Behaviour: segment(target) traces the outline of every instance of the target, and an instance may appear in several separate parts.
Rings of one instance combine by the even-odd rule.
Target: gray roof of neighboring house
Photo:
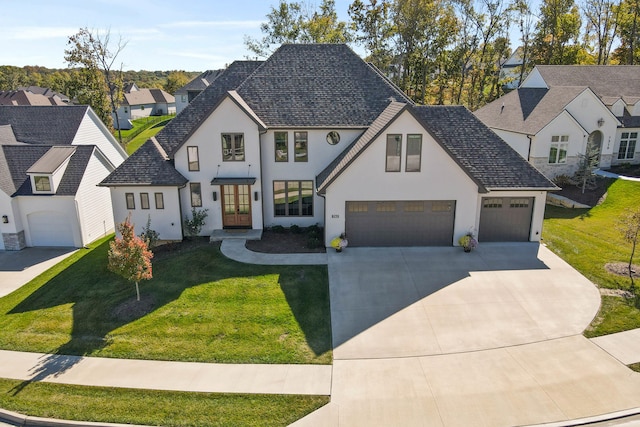
[[[59,96],[47,96],[37,93],[33,93],[29,91],[20,89],[22,90],[10,91],[0,91],[0,105],[24,105],[28,106],[30,105],[34,106],[67,105]]]
[[[550,87],[561,86],[588,86],[598,97],[623,97],[627,96],[637,98],[640,94],[640,66],[626,65],[613,65],[609,66],[595,65],[538,65],[536,67],[545,81]]]
[[[99,185],[104,186],[135,185],[166,186],[184,186],[189,181],[173,167],[172,161],[168,160],[163,152],[161,147],[157,146],[152,139],[148,139],[142,146],[126,159],[124,163],[103,180]]]
[[[625,109],[624,109],[622,117],[617,117],[617,118],[621,123],[621,128],[640,128],[640,116],[633,116]]]
[[[204,72],[176,91],[175,94],[181,94],[186,93],[190,91],[202,91],[207,87],[220,75],[226,70],[222,69],[219,69],[217,70],[208,70]]]
[[[81,123],[89,108],[88,106],[68,106],[0,106],[0,125],[11,125],[15,137],[18,141],[30,144],[59,145],[71,145]]]
[[[174,96],[160,89],[152,88],[154,89],[141,89],[124,94],[124,99],[122,104],[131,106],[148,104],[165,103],[175,103],[175,99]]]
[[[53,89],[36,86],[29,86],[27,87],[20,87],[16,90],[25,90],[35,94],[39,94],[50,98],[57,97],[61,101],[67,104],[70,100],[68,96],[58,92],[51,90]]]
[[[483,123],[491,128],[504,130],[533,135],[537,133],[563,111],[566,105],[588,88],[585,87],[561,87],[541,88],[519,88],[473,112]]]
[[[33,195],[31,183],[26,171],[49,151],[51,147],[42,145],[17,144],[19,145],[6,145],[0,146],[0,176],[8,171],[10,182],[0,179],[1,190],[10,196]],[[72,196],[76,194],[90,158],[96,147],[91,145],[74,146],[75,152],[71,157],[56,191],[55,195],[64,196]]]
[[[74,154],[76,150],[76,146],[53,146],[32,165],[27,171],[27,173],[33,173],[50,174],[56,171],[70,156]]]
[[[533,189],[548,190],[558,188],[463,106],[416,106],[393,102],[378,118],[367,131],[358,138],[337,158],[316,177],[317,190],[322,194],[335,178],[368,147],[373,140],[377,138],[396,117],[406,109],[414,116],[452,158],[483,191],[495,189]]]

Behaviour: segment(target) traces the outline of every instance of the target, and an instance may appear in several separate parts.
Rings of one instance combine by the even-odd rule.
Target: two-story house
[[[621,163],[640,163],[640,147],[636,147],[640,125],[640,66],[536,66],[519,88],[477,110],[474,114],[531,163],[550,178],[560,175],[573,175],[578,169],[581,156],[585,154],[590,143],[599,150],[599,167],[605,169]]]
[[[182,222],[193,210],[208,209],[202,235],[210,235],[214,230],[236,228],[262,229],[267,226],[316,225],[325,226],[325,243],[345,231],[353,246],[455,245],[459,237],[474,229],[482,241],[540,240],[546,192],[557,188],[463,107],[439,107],[417,106],[379,72],[343,44],[283,45],[266,61],[236,61],[227,68],[167,126],[147,142],[100,184],[111,189],[115,220],[122,221],[130,214],[139,230],[151,216],[151,227],[160,233],[160,239],[183,239]]]

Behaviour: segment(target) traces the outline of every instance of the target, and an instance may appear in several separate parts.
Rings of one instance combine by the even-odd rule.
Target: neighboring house
[[[214,230],[239,228],[260,229],[271,226],[307,226],[318,224],[325,227],[325,244],[346,230],[350,246],[454,245],[467,232],[477,229],[481,241],[539,241],[547,191],[558,189],[463,107],[419,107],[344,44],[283,45],[264,62],[235,61],[155,137],[149,140],[100,184],[111,189],[115,218],[120,221],[130,214],[139,232],[151,215],[151,228],[159,232],[161,239],[183,239],[182,221],[194,210],[209,210],[201,235],[210,235]]]
[[[520,85],[520,75],[523,64],[523,60],[522,55],[523,51],[523,47],[518,47],[508,58],[501,63],[500,68],[500,81],[505,82],[502,87],[506,90],[514,90]]]
[[[0,250],[19,250],[27,246],[58,246],[81,247],[113,231],[114,225],[110,195],[108,190],[96,185],[125,160],[126,154],[89,106],[0,106],[0,231],[2,235]]]
[[[129,91],[123,94],[124,99],[118,109],[118,118],[120,125],[120,129],[131,129],[132,125],[131,120],[152,116],[172,114],[176,114],[176,104],[173,96],[161,89],[139,89],[133,84],[128,86]],[[114,127],[116,122],[114,113]]]
[[[179,113],[197,96],[217,78],[217,77],[225,71],[222,69],[218,70],[207,70],[179,89],[174,94],[176,102],[176,112]]]
[[[0,91],[0,105],[21,105],[26,106],[49,105],[65,105],[69,104],[69,98],[66,96],[46,88],[42,88],[34,86],[31,86],[27,88],[19,88],[18,90]]]
[[[637,145],[638,135],[640,131],[640,66],[536,66],[518,89],[513,91],[476,111],[475,115],[548,177],[552,178],[561,175],[572,175],[577,171],[581,157],[587,150],[587,144],[591,144],[600,150],[599,167],[605,168],[624,163],[640,163],[640,149]]]

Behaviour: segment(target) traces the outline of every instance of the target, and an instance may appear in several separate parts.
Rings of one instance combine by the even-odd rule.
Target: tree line
[[[417,102],[423,104],[463,104],[474,110],[504,94],[505,76],[500,76],[500,66],[517,47],[523,64],[518,70],[518,78],[522,78],[537,64],[563,65],[580,64],[640,64],[640,0],[542,0],[535,9],[530,0],[354,0],[348,7],[349,22],[338,20],[334,0],[323,0],[316,9],[303,2],[290,2],[282,0],[272,8],[261,28],[262,38],[245,37],[245,45],[256,56],[265,57],[282,43],[350,43],[364,47],[369,61],[388,75],[395,84]]]

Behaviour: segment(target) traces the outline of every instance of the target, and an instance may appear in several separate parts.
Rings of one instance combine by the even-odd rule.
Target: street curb
[[[632,416],[640,415],[640,407],[610,413],[594,416],[571,420],[528,425],[525,427],[572,427],[589,425],[604,422],[621,419]]]
[[[65,420],[61,420],[46,418],[27,416],[0,408],[0,421],[4,421],[18,426],[31,427],[152,427],[150,426],[137,425],[129,424],[105,423]]]

